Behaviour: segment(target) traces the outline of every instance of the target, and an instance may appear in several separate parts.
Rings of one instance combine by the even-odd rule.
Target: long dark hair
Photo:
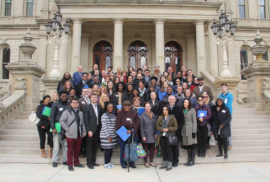
[[[185,98],[183,101],[182,106],[183,110],[185,110],[184,103],[187,99],[189,103],[188,108],[189,109],[193,108],[192,107],[192,105],[189,99]]]
[[[162,116],[164,116],[163,110],[165,107],[168,111],[168,115],[171,114],[170,107],[167,105],[166,105],[162,107]]]
[[[60,82],[63,86],[65,83],[65,82],[71,79],[71,77],[70,73],[68,73],[70,72],[65,72],[62,79],[61,80]],[[67,79],[66,80],[65,75],[67,73],[69,74],[69,79]]]

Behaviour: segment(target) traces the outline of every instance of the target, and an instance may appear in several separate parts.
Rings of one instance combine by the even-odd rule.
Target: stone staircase
[[[224,158],[218,158],[214,156],[218,153],[217,146],[208,150],[208,155],[213,155],[213,157],[208,156],[205,158],[196,158],[196,163],[212,163],[233,162],[256,161],[270,161],[270,113],[266,111],[255,111],[255,109],[248,105],[244,106],[242,105],[238,105],[233,107],[234,111],[232,125],[232,129],[233,149],[229,151],[229,157],[226,161]],[[30,113],[29,111],[23,111],[17,118],[12,120],[0,130],[0,162],[38,163],[52,163],[51,159],[43,159],[40,155],[38,132],[36,126],[33,126],[27,119]],[[119,147],[113,151],[112,163],[119,164]],[[186,151],[180,148],[180,163],[185,163],[187,156]],[[97,157],[97,163],[104,164],[104,153],[98,150]],[[162,163],[162,159],[155,156],[154,161],[157,165]],[[143,164],[145,160],[139,159],[138,164]],[[86,159],[80,159],[82,164],[86,163]],[[45,149],[48,155],[48,148]],[[61,155],[59,161],[61,163]]]

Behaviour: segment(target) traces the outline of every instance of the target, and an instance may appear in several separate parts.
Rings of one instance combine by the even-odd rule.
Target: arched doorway
[[[141,67],[148,64],[148,62],[147,55],[148,51],[147,47],[145,43],[141,41],[133,41],[129,46],[128,50],[129,56],[129,60],[128,65],[131,66],[136,69],[139,68],[143,68]]]
[[[9,79],[9,70],[4,67],[10,63],[10,50],[7,46],[7,48],[4,48],[2,52],[2,79]]]
[[[168,67],[172,67],[173,71],[177,73],[177,72],[181,70],[181,67],[183,63],[182,58],[182,52],[183,52],[182,48],[179,43],[178,43],[174,41],[171,41],[165,44],[165,49],[164,58],[166,71]]]
[[[110,43],[106,41],[100,41],[96,43],[93,49],[93,65],[96,64],[97,64],[100,70],[106,70],[107,68],[107,66],[112,66],[113,56],[113,51],[112,47]]]

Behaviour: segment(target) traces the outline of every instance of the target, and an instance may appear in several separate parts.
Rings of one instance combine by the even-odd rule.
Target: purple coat
[[[197,124],[197,126],[202,126],[200,127],[205,126],[208,124],[212,117],[212,113],[210,108],[209,105],[202,104],[204,105],[200,106],[199,107],[199,103],[195,108],[196,112]],[[207,111],[207,116],[203,117],[204,122],[200,122],[199,119],[201,117],[198,117],[198,110],[203,110]]]

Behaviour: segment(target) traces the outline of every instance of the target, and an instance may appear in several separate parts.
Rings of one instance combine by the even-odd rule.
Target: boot
[[[199,148],[198,151],[198,157],[203,157],[202,152]]]
[[[187,163],[183,164],[186,166],[188,166],[191,160],[191,149],[187,149],[188,159]]]
[[[52,158],[52,154],[53,148],[49,147],[49,158]]]
[[[172,162],[169,162],[168,160],[167,165],[166,171],[170,171],[172,168]]]
[[[161,169],[165,169],[167,166],[167,161],[163,161],[163,165],[160,167],[158,168]]]
[[[41,155],[43,158],[47,158],[47,156],[45,152],[45,149],[41,149]]]
[[[191,160],[188,166],[192,166],[195,165],[195,161],[196,149],[193,149],[192,151]]]

